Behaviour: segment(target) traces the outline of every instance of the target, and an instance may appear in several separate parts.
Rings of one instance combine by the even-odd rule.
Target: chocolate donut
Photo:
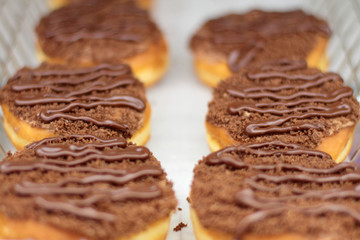
[[[309,66],[317,67],[325,71],[327,63],[325,53],[327,42],[331,32],[326,22],[311,15],[309,15],[300,10],[285,12],[266,12],[258,10],[254,10],[244,14],[230,14],[207,21],[194,35],[191,40],[190,45],[194,55],[194,62],[196,71],[199,78],[208,85],[215,87],[219,81],[230,76],[234,73],[238,72],[244,67],[250,64],[256,64],[269,60],[282,58],[295,59],[306,59]]]
[[[330,239],[335,240],[360,238],[360,232],[358,227],[360,223],[360,207],[359,203],[360,191],[360,174],[359,167],[353,163],[341,163],[337,165],[327,153],[275,140],[258,143],[251,143],[224,148],[203,158],[194,169],[194,177],[190,196],[192,221],[197,239],[217,239],[272,240],[276,239],[287,240],[303,240],[308,239],[319,240]]]
[[[166,239],[171,214],[176,206],[176,200],[172,187],[158,161],[147,148],[130,144],[123,138],[114,138],[104,139],[89,135],[69,135],[65,137],[54,137],[35,142],[21,151],[7,157],[0,163],[0,220],[1,224],[0,233],[0,238],[13,239],[30,239],[66,240],[90,239],[94,240],[107,239],[111,240],[130,239]]]
[[[4,115],[4,127],[13,144],[19,149],[34,141],[53,136],[62,136],[68,134],[92,134],[102,138],[113,137],[124,137],[138,144],[145,144],[150,135],[150,107],[146,99],[143,84],[136,79],[127,65],[115,65],[103,64],[87,68],[72,68],[59,65],[52,65],[44,64],[35,69],[23,68],[16,73],[0,91],[0,101]]]
[[[36,29],[38,40],[38,53],[40,59],[49,63],[66,64],[81,66],[91,66],[103,63],[118,64],[122,63],[130,65],[135,75],[147,86],[151,85],[160,80],[167,68],[168,62],[168,56],[167,45],[162,34],[156,25],[151,19],[147,11],[138,8],[130,1],[113,1],[88,1],[71,4],[53,11],[49,14],[42,18]]]
[[[324,73],[316,69],[306,68],[306,62],[299,60],[293,60],[279,59],[246,69],[220,83],[214,91],[213,99],[209,104],[209,108],[206,119],[207,135],[209,145],[212,150],[217,150],[226,146],[243,143],[276,140],[280,140],[285,142],[301,144],[307,147],[324,151],[330,154],[337,163],[345,159],[351,147],[354,130],[359,118],[359,104],[353,96],[353,91],[350,87],[344,86],[342,78],[336,73]]]

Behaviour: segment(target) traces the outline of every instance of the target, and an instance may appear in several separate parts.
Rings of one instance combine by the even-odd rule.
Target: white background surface
[[[168,72],[162,81],[147,90],[147,96],[152,108],[152,129],[151,138],[147,145],[154,154],[161,162],[174,186],[179,205],[184,210],[176,212],[172,219],[169,233],[168,240],[176,240],[181,239],[194,240],[189,214],[189,205],[186,200],[189,194],[192,177],[192,171],[197,161],[210,152],[206,143],[204,122],[207,109],[207,104],[211,98],[211,89],[199,82],[195,76],[192,64],[192,57],[188,45],[191,35],[207,20],[231,12],[245,12],[254,8],[259,8],[267,10],[286,10],[300,7],[304,7],[320,16],[325,16],[336,33],[329,44],[328,54],[330,58],[330,69],[341,73],[346,83],[356,89],[360,84],[357,78],[360,74],[360,46],[356,43],[360,41],[360,31],[359,24],[360,4],[354,5],[355,0],[340,1],[336,0],[262,0],[154,0],[152,14],[168,41],[170,49],[170,64]],[[23,65],[36,65],[34,47],[35,38],[33,33],[34,25],[42,13],[46,11],[46,0],[0,0],[0,74],[2,83],[19,68]],[[7,150],[12,149],[11,144],[0,126],[0,143]],[[179,222],[183,222],[189,226],[176,233],[172,230]],[[359,127],[356,135],[360,142]],[[359,146],[359,142],[354,145]]]

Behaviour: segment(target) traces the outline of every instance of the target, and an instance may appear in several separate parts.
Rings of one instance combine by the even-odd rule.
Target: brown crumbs
[[[173,227],[173,231],[177,232],[182,230],[182,228],[187,227],[187,224],[185,224],[182,222],[180,222],[174,229]]]

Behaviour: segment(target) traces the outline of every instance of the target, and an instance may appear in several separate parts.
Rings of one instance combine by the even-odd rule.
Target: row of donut
[[[44,61],[38,68],[21,68],[0,91],[0,101],[4,117],[4,129],[15,147],[21,151],[11,154],[0,163],[0,239],[70,240],[131,239],[145,240],[166,238],[171,216],[178,204],[172,186],[159,162],[144,145],[150,136],[150,105],[146,98],[144,85],[148,86],[160,79],[167,68],[168,54],[165,41],[156,25],[151,21],[148,12],[137,7],[147,1],[115,0],[61,0],[52,2],[58,8],[42,18],[36,29],[38,38],[37,47],[38,57]]]
[[[199,77],[211,85],[228,76],[219,74],[234,74],[216,87],[206,120],[208,142],[212,150],[222,149],[204,158],[195,168],[190,200],[193,225],[198,239],[295,239],[355,239],[360,236],[357,226],[360,222],[357,185],[360,180],[358,166],[350,163],[335,164],[332,158],[341,163],[351,146],[353,132],[359,117],[359,105],[353,97],[351,88],[344,86],[339,75],[308,68],[304,56],[317,56],[320,67],[327,61],[315,43],[322,42],[320,49],[324,51],[329,33],[326,23],[302,12],[274,13],[253,11],[243,15],[230,15],[209,21],[196,33],[191,42]],[[119,27],[130,31],[125,34],[115,32],[121,13],[128,17],[134,13],[125,7],[135,8],[131,1],[91,1],[83,5],[73,4],[56,10],[42,20],[37,29],[38,35],[45,20],[51,23],[42,29],[49,29],[47,40],[54,40],[57,44],[44,44],[39,35],[39,45],[44,53],[47,46],[55,51],[72,53],[72,58],[63,61],[69,65],[60,65],[61,61],[51,61],[35,69],[24,68],[16,73],[1,91],[1,103],[5,119],[4,127],[14,145],[23,150],[7,157],[1,164],[0,204],[2,209],[0,237],[10,239],[20,238],[51,239],[165,239],[171,214],[177,205],[174,193],[159,163],[147,148],[127,143],[126,139],[143,145],[150,135],[150,107],[146,99],[143,85],[133,76],[129,66],[116,63],[92,63],[76,64],[77,56],[107,57],[123,48],[130,49],[130,43],[136,42],[133,28]],[[121,48],[105,49],[111,43],[110,39],[124,40]],[[147,25],[137,18],[126,19],[139,25],[144,32]],[[133,68],[134,74],[143,80],[131,63],[127,62]],[[76,46],[66,51],[65,46]],[[57,37],[56,30],[64,34]],[[307,59],[310,66],[315,61]],[[62,39],[68,43],[61,45]]]
[[[299,11],[280,13],[254,10],[242,15],[232,14],[211,20],[204,24],[192,39],[190,45],[194,53],[196,70],[199,78],[208,85],[215,87],[205,120],[208,144],[213,153],[202,159],[195,167],[190,196],[191,204],[191,217],[196,237],[203,240],[230,239],[252,240],[359,239],[360,211],[360,171],[356,163],[343,163],[350,151],[356,126],[359,120],[359,104],[353,96],[353,90],[343,84],[343,79],[336,73],[326,72],[327,62],[325,51],[331,32],[326,22]]]

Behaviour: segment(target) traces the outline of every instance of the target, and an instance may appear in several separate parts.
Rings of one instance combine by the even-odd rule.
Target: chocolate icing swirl
[[[205,163],[210,165],[225,164],[231,165],[232,167],[239,168],[248,168],[248,165],[247,165],[228,154],[236,152],[239,156],[239,154],[252,154],[258,157],[268,156],[287,155],[304,155],[321,157],[323,158],[330,157],[327,153],[315,150],[308,149],[296,144],[285,143],[277,140],[272,141],[260,143],[250,143],[237,146],[232,146],[224,148],[218,151],[212,153],[208,155],[205,159]],[[276,150],[262,150],[262,148],[271,146],[272,147],[279,147],[282,149]],[[262,170],[270,170],[267,165],[261,165],[254,168]],[[285,168],[289,168],[292,166],[286,165],[281,166]]]
[[[340,200],[351,199],[360,200],[360,169],[355,163],[343,163],[325,168],[315,168],[299,165],[295,162],[289,163],[274,160],[272,164],[265,160],[264,163],[253,163],[247,159],[244,155],[255,155],[256,159],[266,156],[281,159],[285,156],[312,156],[316,158],[324,158],[331,159],[328,154],[321,152],[304,148],[299,145],[285,143],[278,141],[270,141],[272,142],[255,143],[251,143],[238,146],[228,147],[216,152],[212,153],[206,157],[204,162],[208,165],[226,164],[236,169],[248,169],[253,173],[243,179],[243,189],[235,194],[236,203],[240,209],[248,209],[246,216],[241,219],[239,223],[236,235],[236,239],[242,239],[245,234],[251,231],[251,227],[266,219],[286,215],[288,211],[293,211],[299,214],[310,216],[318,216],[333,213],[343,215],[348,215],[360,225],[360,213],[347,205],[343,204]],[[322,188],[322,184],[333,184],[332,188]],[[309,201],[310,204],[298,204],[299,200],[304,201]],[[310,187],[301,188],[302,183]],[[320,201],[321,203],[312,204],[313,201]],[[319,186],[316,190],[315,185]]]
[[[80,4],[72,4],[56,10],[52,12],[41,20],[37,30],[41,38],[53,39],[58,42],[64,42],[69,43],[84,40],[110,39],[111,40],[131,42],[139,43],[145,40],[151,35],[158,30],[156,26],[151,20],[147,12],[136,7],[136,5],[130,1],[110,1],[84,1]]]
[[[39,115],[40,119],[46,123],[62,118],[67,120],[87,122],[102,127],[113,128],[122,131],[127,138],[131,135],[130,130],[127,124],[109,119],[97,119],[91,116],[77,115],[69,113],[79,108],[86,109],[94,109],[99,106],[122,107],[127,107],[133,109],[138,112],[143,112],[146,106],[144,101],[135,96],[107,93],[110,91],[117,88],[123,87],[137,83],[137,80],[132,76],[130,68],[125,65],[116,65],[102,64],[94,67],[81,69],[53,69],[49,70],[40,68],[31,70],[23,70],[18,72],[9,82],[12,91],[17,92],[28,91],[23,95],[18,95],[15,100],[15,105],[20,106],[28,106],[49,104],[56,103],[64,103],[64,106],[54,109],[46,109],[41,111]],[[96,92],[102,95],[93,94]]]
[[[268,42],[275,38],[288,34],[309,33],[318,34],[328,38],[331,34],[329,27],[325,21],[318,19],[311,15],[308,15],[301,10],[285,12],[266,12],[258,10],[254,10],[242,15],[238,14],[231,14],[215,19],[208,21],[204,26],[202,30],[194,36],[191,43],[194,48],[195,41],[207,39],[221,51],[225,48],[228,58],[227,62],[231,71],[236,72],[240,71],[243,67],[253,62],[256,58],[263,50]],[[201,31],[206,32],[203,37]]]
[[[62,211],[76,216],[81,217],[104,221],[116,221],[116,215],[98,210],[94,207],[98,202],[109,199],[114,202],[119,201],[125,201],[129,199],[134,199],[143,200],[156,198],[161,196],[161,189],[155,184],[148,186],[128,186],[122,187],[121,185],[146,177],[156,177],[160,176],[164,173],[160,167],[152,166],[140,166],[127,169],[98,168],[87,165],[93,161],[112,162],[120,162],[125,160],[136,161],[147,161],[150,157],[150,151],[144,147],[132,145],[128,146],[125,139],[121,138],[101,139],[91,135],[72,135],[62,138],[50,138],[31,144],[26,148],[34,150],[37,159],[32,161],[28,160],[6,161],[0,164],[0,170],[2,174],[14,174],[20,172],[27,172],[36,170],[45,172],[49,171],[67,174],[58,181],[49,183],[24,181],[15,184],[14,189],[19,196],[29,196],[33,197],[36,205],[41,208],[51,211]],[[64,143],[64,139],[73,139],[78,140],[85,139],[89,143],[81,144],[72,144],[68,142]],[[67,196],[65,200],[54,201],[47,197],[58,195]],[[116,187],[107,188],[94,186],[95,183],[106,183]],[[87,173],[82,177],[72,177],[71,173]],[[72,198],[69,196],[81,196],[82,198]]]
[[[322,93],[309,90],[314,87],[318,87],[330,81],[342,81],[341,77],[334,73],[322,73],[306,74],[292,73],[292,71],[305,69],[306,67],[303,62],[287,60],[280,60],[263,66],[267,71],[244,73],[246,77],[251,80],[263,80],[279,78],[295,82],[290,84],[281,84],[274,86],[264,86],[258,83],[254,86],[238,88],[231,86],[227,86],[226,91],[229,95],[238,98],[243,98],[245,101],[240,101],[229,104],[228,108],[228,112],[233,115],[246,111],[249,112],[256,112],[262,114],[270,114],[277,117],[250,123],[246,126],[244,133],[250,136],[260,136],[266,134],[284,133],[293,131],[315,129],[324,129],[324,124],[315,121],[302,123],[297,123],[293,122],[287,125],[286,124],[292,120],[296,119],[300,120],[318,118],[333,118],[347,115],[352,113],[352,108],[347,103],[341,102],[343,98],[352,97],[353,91],[350,87],[344,86],[331,92]],[[251,103],[246,101],[248,99],[269,99],[273,102],[266,102]],[[292,94],[286,96],[280,93],[286,90],[294,90]],[[318,106],[313,104],[315,103],[330,104],[325,106]],[[276,109],[275,106],[283,106],[288,107],[285,109]]]

